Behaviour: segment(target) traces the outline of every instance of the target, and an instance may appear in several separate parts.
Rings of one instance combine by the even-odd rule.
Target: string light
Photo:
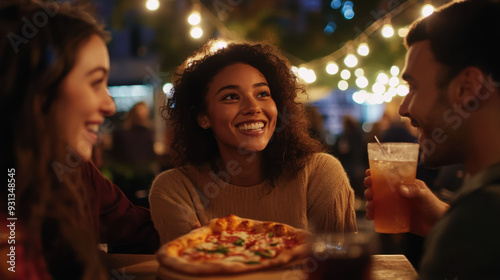
[[[162,88],[163,92],[163,93],[167,95],[167,97],[170,97],[172,93],[171,92],[172,88],[173,90],[173,84],[171,83],[165,83]]]
[[[344,80],[340,80],[342,81],[339,81],[338,86],[339,89],[343,91],[347,90],[348,88],[348,82]]]
[[[398,66],[393,65],[390,70],[391,75],[394,76],[398,76],[400,71],[400,70]]]
[[[369,94],[368,93],[366,102],[371,105],[382,104],[384,101],[384,99],[381,93],[372,93],[374,94]]]
[[[361,90],[359,91],[354,93],[352,97],[354,101],[355,102],[359,104],[363,104],[366,100],[368,96],[368,94],[365,90]]]
[[[395,97],[397,94],[397,90],[396,88],[391,86],[387,91],[386,94],[390,95],[391,97]]]
[[[389,86],[394,87],[398,86],[400,82],[399,78],[397,77],[391,77],[389,80]]]
[[[386,92],[383,94],[382,95],[383,101],[387,103],[391,102],[393,97],[390,93]]]
[[[355,55],[351,54],[350,54],[346,56],[344,60],[344,63],[346,66],[351,68],[356,66],[358,62],[358,60]]]
[[[401,27],[403,28],[399,28],[398,31],[398,36],[400,36],[402,38],[406,37],[407,33],[408,35],[409,28],[405,27]]]
[[[188,22],[189,24],[194,26],[200,24],[201,22],[201,16],[199,12],[195,11],[193,11],[188,17]]]
[[[389,38],[393,36],[394,34],[394,30],[391,24],[385,24],[382,28],[382,36],[386,38]]]
[[[358,87],[362,89],[367,87],[369,82],[368,81],[366,77],[362,76],[356,79],[356,82],[355,82]]]
[[[158,10],[158,9],[160,5],[159,1],[157,0],[148,0],[145,5],[148,10],[153,11]]]
[[[347,80],[351,77],[351,72],[349,70],[345,69],[343,70],[342,70],[340,75],[342,79]]]
[[[384,38],[390,38],[394,36],[396,29],[398,37],[405,37],[410,29],[406,26],[395,29],[391,24],[391,19],[395,16],[414,4],[418,3],[418,0],[409,0],[402,3],[383,16],[378,19],[365,29],[360,35],[337,50],[327,56],[310,61],[298,68],[292,65],[291,71],[295,73],[297,77],[301,79],[306,83],[314,83],[317,79],[314,68],[327,62],[324,68],[329,75],[334,75],[341,71],[340,75],[343,80],[339,81],[337,85],[339,90],[346,90],[350,87],[347,80],[351,78],[351,72],[347,69],[340,71],[339,66],[337,62],[347,53],[343,60],[347,68],[353,68],[363,62],[363,60],[359,60],[357,55],[363,57],[368,56],[371,52],[368,44],[369,36],[379,31]],[[380,72],[372,85],[365,76],[365,70],[359,66],[354,72],[356,78],[353,86],[361,89],[353,94],[352,99],[359,104],[381,104],[384,102],[390,102],[396,95],[405,96],[410,91],[406,85],[402,85],[398,76],[400,73],[400,68],[394,65],[389,69],[384,70],[387,74]],[[342,13],[345,15],[347,11],[353,11],[353,6],[352,1],[332,0],[331,5],[333,9],[340,9],[342,6]],[[217,28],[221,34],[227,38],[231,38],[235,40],[245,39],[239,38],[225,27],[223,22],[219,22]],[[190,24],[194,24],[191,33],[199,38],[203,35],[203,30],[197,26],[197,21],[190,17],[188,20]],[[425,5],[421,8],[424,16],[430,14],[431,8],[434,12],[434,7]],[[367,92],[366,88],[370,88],[372,92]],[[333,31],[329,29],[327,33]],[[356,56],[352,53],[356,51]],[[193,11],[199,11],[194,8]]]
[[[385,92],[386,90],[385,86],[381,83],[379,82],[375,82],[377,83],[374,83],[372,87],[372,91],[375,93],[381,94]]]
[[[190,31],[190,33],[191,37],[197,39],[201,38],[203,34],[203,30],[199,27],[192,27]]]
[[[434,12],[435,8],[431,5],[429,4],[425,4],[422,8],[422,14],[425,18],[426,17],[430,15]]]
[[[308,69],[305,67],[300,67],[298,70],[298,74],[301,79],[302,79],[307,83],[313,83],[315,80],[316,82],[316,75],[313,69]]]
[[[359,77],[364,76],[364,70],[361,68],[357,68],[359,69],[356,69],[354,73],[356,77]]]
[[[369,48],[368,44],[365,43],[361,43],[358,47],[357,51],[359,55],[363,56],[367,56],[369,53]]]
[[[336,74],[339,70],[339,69],[338,65],[334,62],[329,62],[331,63],[328,63],[326,67],[326,72],[331,75],[332,75]]]
[[[388,76],[384,73],[379,73],[376,79],[377,82],[384,84],[388,84],[389,80]]]
[[[409,93],[409,88],[405,85],[400,85],[395,89],[397,90],[397,94],[400,96],[404,97],[405,96]]]

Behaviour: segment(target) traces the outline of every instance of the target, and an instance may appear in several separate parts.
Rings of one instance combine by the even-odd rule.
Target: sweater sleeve
[[[310,225],[310,229],[317,232],[353,232],[357,231],[356,218],[354,204],[354,192],[349,182],[347,175],[339,161],[333,156],[326,154],[315,154],[307,167],[308,175],[308,190],[307,201],[308,207],[307,214]]]
[[[149,210],[146,208],[134,205],[130,202],[119,188],[103,176],[97,168],[91,163],[84,163],[82,166],[82,177],[83,181],[90,191],[92,189],[95,195],[91,197],[96,201],[89,201],[94,216],[97,216],[99,228],[100,242],[104,243],[108,243],[111,247],[116,246],[123,250],[136,253],[153,253],[159,248],[159,237],[152,223]]]
[[[164,172],[157,177],[153,183],[149,198],[153,222],[160,236],[160,243],[163,244],[191,231],[193,229],[201,225],[196,213],[195,202],[198,196],[193,185],[185,175],[177,169],[173,169]]]

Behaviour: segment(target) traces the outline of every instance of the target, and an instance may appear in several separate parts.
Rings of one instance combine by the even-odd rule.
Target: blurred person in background
[[[9,170],[10,188],[1,188],[0,216],[2,221],[1,234],[1,279],[110,279],[98,255],[98,243],[136,246],[135,249],[154,251],[158,244],[158,236],[154,229],[147,209],[133,206],[118,188],[102,176],[94,165],[90,162],[93,146],[98,140],[98,130],[105,117],[115,113],[115,105],[107,90],[107,82],[109,74],[109,58],[106,46],[107,34],[86,7],[54,2],[24,1],[2,1],[0,5],[0,60],[2,64],[0,71],[0,113],[3,118],[0,157],[1,170]],[[15,217],[15,244],[6,245],[3,238],[9,235],[10,228],[3,224],[9,217]],[[5,269],[7,254],[13,249],[9,246],[14,246],[15,260],[15,272]],[[7,198],[15,197],[15,207],[7,211]],[[46,18],[45,24],[35,26],[30,20]],[[28,30],[33,33],[26,37]]]
[[[364,189],[363,184],[365,170],[368,168],[367,147],[365,140],[364,134],[361,128],[361,123],[353,117],[345,114],[342,118],[343,131],[338,137],[333,147],[333,153],[339,160],[345,168],[351,184],[357,197],[362,197]]]
[[[422,161],[426,166],[433,167],[461,163],[470,177],[461,186],[448,204],[438,199],[423,181],[417,179],[414,184],[400,185],[398,189],[400,195],[408,199],[411,206],[411,232],[426,237],[424,253],[419,272],[419,279],[497,279],[500,274],[500,243],[497,239],[500,235],[500,154],[500,53],[497,46],[491,43],[491,38],[500,33],[500,2],[492,0],[469,0],[450,3],[427,17],[417,21],[412,25],[406,39],[408,50],[406,65],[402,76],[409,84],[410,91],[399,108],[400,115],[408,117],[419,132],[418,140],[422,150]],[[366,180],[367,218],[373,218],[373,194],[369,170]]]
[[[112,147],[110,153],[110,160],[109,167],[112,173],[112,181],[120,187],[125,194],[134,204],[149,207],[148,199],[149,187],[154,179],[157,167],[157,157],[154,150],[154,132],[151,128],[151,122],[149,116],[150,111],[148,105],[144,102],[137,102],[129,111],[123,122],[122,127],[113,131],[112,138]]]

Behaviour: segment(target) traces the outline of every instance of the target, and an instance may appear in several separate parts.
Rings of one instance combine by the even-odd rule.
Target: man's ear
[[[205,114],[199,114],[197,118],[197,121],[198,125],[204,129],[208,129],[211,126],[210,123],[208,116]]]
[[[455,100],[459,104],[465,106],[470,103],[474,103],[477,105],[479,101],[484,99],[485,91],[489,90],[486,86],[485,82],[487,79],[486,75],[479,68],[470,66],[464,69],[454,78],[450,84],[452,86],[451,90],[452,98],[451,100]]]

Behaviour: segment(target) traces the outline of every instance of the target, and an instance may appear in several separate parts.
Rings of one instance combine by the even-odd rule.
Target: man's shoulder
[[[421,268],[421,279],[456,279],[491,279],[483,277],[496,273],[500,273],[500,266],[491,264],[491,260],[500,259],[500,242],[496,242],[500,234],[500,219],[496,216],[500,211],[500,194],[498,190],[499,185],[488,185],[470,194],[455,205],[446,214],[435,226],[426,240],[426,248]]]

